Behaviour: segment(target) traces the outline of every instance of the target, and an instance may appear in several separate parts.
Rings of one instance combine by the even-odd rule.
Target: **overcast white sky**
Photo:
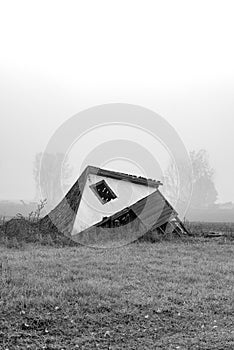
[[[99,104],[114,102],[122,102],[138,104],[153,110],[169,121],[177,131],[189,150],[204,148],[209,151],[211,165],[216,169],[215,181],[219,194],[219,201],[234,201],[234,164],[233,160],[234,140],[234,47],[233,43],[234,25],[233,17],[234,9],[234,1],[120,1],[20,1],[8,0],[0,4],[0,110],[1,122],[0,153],[0,199],[24,198],[29,199],[34,197],[34,186],[32,174],[32,164],[35,153],[44,150],[49,139],[58,126],[73,115],[86,108]]]

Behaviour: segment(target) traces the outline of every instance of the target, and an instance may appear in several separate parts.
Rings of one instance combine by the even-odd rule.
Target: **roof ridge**
[[[127,181],[133,182],[135,183],[147,185],[151,187],[158,187],[163,184],[162,183],[161,181],[155,180],[151,178],[147,178],[140,175],[137,175],[125,173],[113,170],[105,169],[94,166],[89,165],[86,167],[87,173],[88,174],[92,174],[105,176]]]

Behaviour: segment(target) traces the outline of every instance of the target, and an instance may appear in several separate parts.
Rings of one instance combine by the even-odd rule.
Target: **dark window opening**
[[[138,229],[140,224],[140,220],[134,212],[134,211],[128,208],[127,208],[118,213],[115,214],[109,217],[103,217],[102,221],[97,224],[98,227],[108,228],[112,228],[126,225],[134,229]]]
[[[105,181],[106,180],[101,180],[101,181],[95,184],[90,186],[90,187],[95,194],[101,202],[103,204],[105,204],[114,199],[117,198],[116,194],[114,193]]]

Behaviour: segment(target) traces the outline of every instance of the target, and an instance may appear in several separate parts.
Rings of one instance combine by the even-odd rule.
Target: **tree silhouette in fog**
[[[197,152],[194,151],[190,152],[190,157],[192,162],[193,172],[193,192],[191,200],[191,205],[195,207],[208,207],[212,206],[216,202],[218,194],[213,180],[214,172],[209,163],[209,159],[208,154],[206,150],[201,150]]]
[[[53,154],[45,153],[37,153],[35,157],[34,164],[33,173],[36,186],[37,196],[41,197],[46,198],[49,205],[54,205],[61,197],[62,193],[61,188],[65,191],[69,188],[69,179],[72,173],[72,168],[69,164],[68,159],[64,154],[60,153]]]
[[[193,173],[192,171],[192,175],[189,170],[183,163],[179,164],[181,179],[178,178],[178,164],[171,162],[168,168],[164,177],[165,195],[174,203],[179,197],[181,202],[182,201],[187,199],[186,194],[187,196],[191,183],[193,188],[191,197],[190,206],[196,208],[204,208],[210,207],[214,205],[217,199],[218,194],[213,180],[214,172],[209,163],[209,159],[207,151],[203,149],[196,151],[190,151],[190,157]]]

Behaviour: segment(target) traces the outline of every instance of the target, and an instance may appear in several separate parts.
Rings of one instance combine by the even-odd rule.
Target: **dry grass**
[[[226,222],[187,222],[186,225],[189,230],[193,233],[198,236],[204,235],[209,232],[212,231],[217,232],[221,232],[225,234],[227,238],[229,238],[234,239],[234,222],[224,223]]]
[[[231,242],[221,244],[211,241],[207,242],[162,242],[155,244],[145,243],[133,244],[117,249],[91,249],[84,247],[72,247],[58,248],[30,245],[17,249],[0,248],[0,349],[161,349],[234,349],[234,324],[233,320],[234,304],[234,246]]]

